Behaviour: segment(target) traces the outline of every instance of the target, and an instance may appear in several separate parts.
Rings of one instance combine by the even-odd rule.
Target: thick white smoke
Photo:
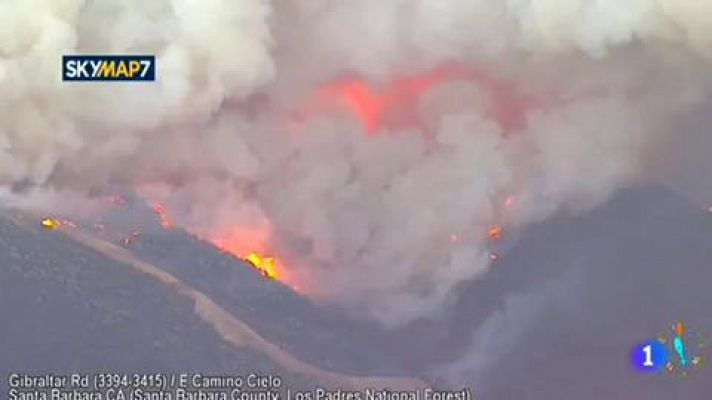
[[[619,188],[657,175],[657,159],[671,146],[684,150],[689,142],[675,130],[679,117],[709,98],[710,58],[712,54],[712,3],[693,0],[537,0],[358,1],[166,0],[39,1],[11,0],[0,3],[0,191],[16,195],[46,193],[82,193],[116,183],[133,186],[149,199],[164,202],[173,218],[183,227],[210,240],[238,242],[239,251],[254,249],[276,252],[288,269],[289,277],[315,298],[340,303],[394,325],[433,314],[448,301],[454,287],[485,272],[491,260],[487,229],[495,223],[514,230],[559,211],[578,212],[601,203]],[[381,88],[397,77],[416,75],[447,62],[479,71],[477,79],[452,79],[409,101],[421,124],[382,124],[376,132],[364,132],[364,124],[345,106],[319,110],[292,127],[291,114],[305,105],[324,84],[345,76],[358,76]],[[60,81],[60,56],[73,53],[156,53],[158,60],[158,82],[151,84],[65,84]]]
[[[244,98],[273,75],[273,67],[269,52],[271,41],[267,21],[269,6],[261,1],[115,1],[13,1],[0,2],[0,90],[2,94],[0,106],[0,184],[30,183],[44,185],[66,173],[73,179],[89,179],[102,182],[115,177],[132,175],[132,161],[142,157],[154,158],[170,152],[169,143],[149,148],[146,143],[185,125],[199,126],[213,115],[226,100]],[[154,85],[65,85],[59,73],[61,55],[76,53],[157,53],[160,66],[160,81]]]

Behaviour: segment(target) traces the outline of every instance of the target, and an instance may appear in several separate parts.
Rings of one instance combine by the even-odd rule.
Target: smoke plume
[[[502,370],[498,365],[504,358],[517,358],[517,346],[526,341],[527,334],[540,321],[555,320],[562,315],[570,314],[579,308],[575,298],[577,292],[581,290],[582,282],[580,271],[572,270],[563,276],[552,279],[526,292],[509,296],[501,307],[497,309],[475,329],[472,341],[459,359],[448,365],[439,366],[431,372],[452,386],[468,384],[481,389],[486,387],[491,376],[487,376],[490,371]]]
[[[359,1],[167,0],[40,1],[12,0],[0,3],[0,193],[5,203],[84,209],[82,196],[118,185],[131,187],[148,201],[162,203],[177,225],[240,256],[252,250],[278,257],[285,280],[317,300],[335,303],[393,325],[432,315],[451,299],[455,285],[486,273],[500,244],[486,233],[491,226],[504,226],[505,238],[530,223],[560,212],[582,212],[603,202],[619,188],[657,177],[670,165],[660,160],[670,151],[681,153],[692,143],[678,128],[686,116],[709,101],[712,48],[712,3],[693,0],[507,0],[363,0]],[[158,82],[143,84],[70,84],[60,81],[60,56],[77,53],[157,54]]]

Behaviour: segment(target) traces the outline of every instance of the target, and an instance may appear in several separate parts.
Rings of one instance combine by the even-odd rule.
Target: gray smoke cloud
[[[450,300],[455,285],[487,273],[493,244],[486,233],[494,223],[512,232],[558,212],[582,212],[608,199],[616,190],[646,179],[655,179],[670,165],[659,160],[670,151],[683,152],[692,142],[677,129],[687,114],[709,100],[712,47],[712,3],[688,0],[585,1],[581,0],[311,1],[211,0],[33,1],[13,0],[0,3],[0,191],[4,204],[85,209],[85,193],[118,184],[129,185],[149,200],[163,203],[177,224],[206,239],[229,245],[237,252],[255,250],[279,254],[290,280],[315,299],[345,305],[358,314],[372,316],[391,326],[433,315]],[[429,89],[410,106],[422,124],[384,123],[377,132],[364,133],[364,125],[346,105],[319,109],[294,128],[293,113],[303,108],[325,84],[341,77],[358,77],[381,88],[397,77],[417,75],[447,62],[478,71],[476,78],[458,78]],[[156,53],[159,79],[155,84],[64,84],[58,67],[63,53]],[[675,166],[685,171],[683,158]]]
[[[506,358],[517,357],[517,346],[524,342],[529,331],[539,322],[555,320],[562,315],[572,314],[580,308],[575,295],[581,289],[582,281],[579,271],[571,271],[560,277],[554,278],[524,292],[510,295],[499,308],[495,309],[474,331],[472,341],[464,351],[462,356],[450,364],[440,366],[432,371],[433,375],[452,385],[471,385],[480,389],[486,387],[489,371],[498,371],[497,365]]]

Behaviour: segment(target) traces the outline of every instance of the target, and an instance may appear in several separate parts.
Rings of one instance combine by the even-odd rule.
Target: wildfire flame
[[[51,217],[46,217],[41,220],[41,226],[46,229],[51,230],[57,229],[61,226],[61,222],[58,220]]]
[[[240,230],[227,234],[205,239],[224,252],[246,262],[267,278],[287,284],[289,280],[289,276],[281,260],[268,250],[268,235],[262,230],[256,230],[252,231],[244,230]]]
[[[151,206],[153,210],[158,217],[161,225],[165,229],[172,229],[174,225],[172,219],[168,215],[163,205],[155,203]]]
[[[472,82],[489,97],[489,111],[505,131],[524,126],[524,111],[530,101],[520,98],[513,84],[498,79],[482,70],[455,64],[447,64],[419,74],[395,77],[389,81],[377,83],[358,77],[339,79],[326,83],[305,101],[305,107],[294,114],[295,119],[288,121],[288,128],[295,124],[297,128],[305,121],[318,115],[333,111],[335,106],[343,108],[355,116],[362,124],[366,135],[374,135],[383,128],[413,127],[427,129],[420,115],[421,100],[427,92],[443,84],[461,81]],[[253,226],[236,226],[232,229],[212,232],[201,232],[198,236],[225,252],[246,262],[267,277],[290,285],[293,289],[298,290],[282,259],[276,256],[271,240],[269,221],[257,223]],[[153,202],[152,207],[164,229],[171,229],[175,226],[164,206]],[[502,238],[503,232],[501,226],[494,226],[486,233],[491,240]],[[461,243],[461,237],[454,232],[450,237],[452,244]],[[507,208],[512,206],[515,199],[511,196],[504,201]],[[495,261],[499,256],[493,253],[490,258]],[[112,203],[123,203],[118,199],[112,199]]]
[[[60,227],[77,228],[77,225],[73,222],[67,219],[60,219],[53,217],[48,217],[43,218],[40,222],[40,224],[44,229],[51,230],[59,229]]]
[[[290,286],[294,290],[298,292],[297,288],[282,261],[271,251],[269,226],[264,220],[259,226],[249,227],[238,227],[228,230],[217,231],[208,235],[195,234],[201,239],[212,244],[226,254],[244,261],[264,276]],[[166,229],[171,229],[174,225],[164,206],[159,203],[154,203],[154,210],[161,220],[161,225]]]
[[[422,126],[423,122],[420,117],[417,108],[423,95],[433,88],[449,82],[462,81],[476,82],[478,86],[486,91],[492,98],[490,112],[505,130],[515,129],[524,125],[524,114],[525,102],[516,95],[513,85],[497,79],[483,71],[454,64],[446,64],[418,75],[398,77],[385,84],[377,85],[360,78],[351,78],[334,81],[321,88],[307,105],[304,117],[309,118],[328,109],[338,103],[353,113],[361,122],[367,134],[373,135],[385,125]]]
[[[249,262],[252,266],[268,278],[275,280],[277,280],[278,276],[276,268],[276,259],[273,257],[265,256],[261,256],[254,252],[252,252],[245,257],[245,261]]]
[[[502,238],[503,234],[503,230],[501,226],[497,225],[493,225],[488,231],[488,237],[493,240],[497,240]]]

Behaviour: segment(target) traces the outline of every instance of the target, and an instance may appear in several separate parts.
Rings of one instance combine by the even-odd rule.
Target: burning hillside
[[[304,107],[290,114],[293,122],[298,121],[302,135],[308,135],[309,124],[328,118],[342,118],[344,111],[359,122],[366,138],[376,134],[407,129],[410,135],[431,140],[438,123],[437,118],[442,118],[450,112],[456,112],[470,101],[483,101],[487,117],[498,124],[503,133],[524,127],[525,102],[511,83],[498,80],[483,70],[450,63],[418,74],[396,77],[384,83],[373,82],[363,78],[354,78],[335,80],[324,84],[310,95],[305,96]],[[247,218],[246,222],[226,220],[218,223],[219,229],[195,230],[192,224],[185,224],[185,228],[224,251],[246,261],[268,278],[280,280],[295,289],[299,287],[313,287],[317,284],[308,275],[290,274],[286,266],[290,263],[279,252],[275,242],[275,232],[269,217],[259,218]],[[139,191],[150,202],[163,227],[169,230],[175,225],[165,204],[170,204],[170,198],[152,198],[151,189]],[[433,104],[438,91],[463,86],[469,89],[467,96],[460,98],[467,103]],[[489,239],[500,239],[503,229],[497,225],[487,231]],[[513,199],[510,195],[504,201],[504,208],[512,207]],[[460,243],[460,234],[456,240],[451,241],[456,245]],[[433,105],[438,109],[435,113],[432,109]]]

